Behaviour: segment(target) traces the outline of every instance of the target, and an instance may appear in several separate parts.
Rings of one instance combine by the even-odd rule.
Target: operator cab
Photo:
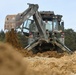
[[[41,11],[40,13],[42,17],[42,18],[46,25],[46,29],[50,30],[48,31],[52,31],[63,30],[58,26],[61,26],[62,23],[61,22],[62,15],[55,15],[53,11]]]
[[[64,28],[64,22],[62,22],[61,17],[62,19],[62,15],[55,15],[53,11],[41,11],[38,13],[40,13],[43,20],[45,24],[45,29],[51,31],[57,31],[62,30],[63,32]],[[30,28],[34,28],[30,30],[38,31],[37,30],[36,25],[34,25],[35,23],[33,19],[29,19],[27,20],[26,20],[24,24],[26,26],[23,26],[27,29],[31,26],[33,27]],[[32,25],[29,24],[33,24],[33,26]]]

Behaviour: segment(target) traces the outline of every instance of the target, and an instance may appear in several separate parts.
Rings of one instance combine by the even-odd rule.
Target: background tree
[[[1,30],[0,33],[0,41],[3,42],[5,41],[5,34],[3,30]]]
[[[66,29],[65,32],[65,45],[70,48],[70,49],[74,51],[75,49],[76,51],[76,31],[75,33],[73,29]]]

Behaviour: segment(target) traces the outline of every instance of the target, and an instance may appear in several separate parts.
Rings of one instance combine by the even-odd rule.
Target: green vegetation
[[[66,31],[65,29],[65,45],[72,50],[76,50],[76,32],[73,32],[75,31],[71,29],[67,29]]]
[[[3,30],[1,30],[0,33],[0,42],[4,42],[5,40],[5,34]]]

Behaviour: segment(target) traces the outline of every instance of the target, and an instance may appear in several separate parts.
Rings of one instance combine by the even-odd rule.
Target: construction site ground
[[[48,51],[43,53],[33,54],[30,50],[30,52],[25,51],[27,50],[16,49],[9,45],[8,44],[0,43],[0,75],[76,75],[76,55],[75,51],[72,55],[68,55],[67,53],[59,53],[52,51]]]
[[[49,50],[41,53],[39,52],[36,54],[34,54],[31,50],[29,51],[23,49],[21,50],[16,49],[25,57],[36,57],[34,56],[42,57],[46,57],[51,58],[52,57],[59,58],[65,55],[67,55],[67,53],[63,52],[65,53],[59,53],[56,51],[49,51]]]

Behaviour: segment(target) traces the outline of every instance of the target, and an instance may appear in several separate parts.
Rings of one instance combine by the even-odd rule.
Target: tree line
[[[72,29],[65,29],[64,33],[65,31],[65,45],[69,48],[74,51],[76,50],[76,32]],[[26,47],[27,41],[28,38],[20,32],[17,33],[18,39],[19,39],[21,44],[24,49],[25,45]],[[2,29],[0,32],[0,42],[5,42],[6,37],[5,39],[5,33]]]

